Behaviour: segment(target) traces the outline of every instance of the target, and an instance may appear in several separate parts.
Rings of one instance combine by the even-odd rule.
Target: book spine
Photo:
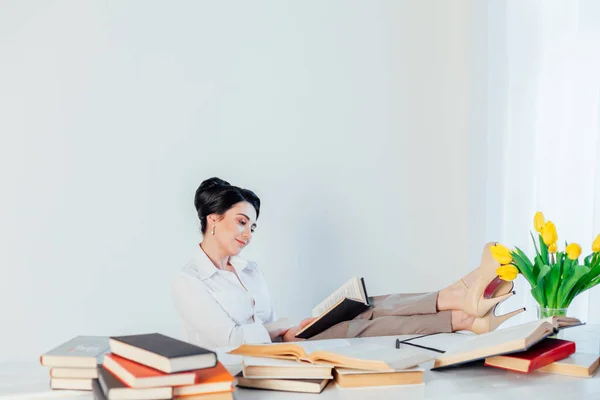
[[[571,342],[556,348],[550,350],[542,354],[531,361],[528,372],[531,372],[557,361],[561,360],[567,357],[576,352],[576,347],[575,342]]]

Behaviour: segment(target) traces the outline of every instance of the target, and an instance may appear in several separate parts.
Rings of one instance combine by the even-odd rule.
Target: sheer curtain
[[[474,7],[474,32],[481,33],[474,42],[473,109],[478,116],[473,118],[471,136],[479,152],[470,162],[482,166],[471,178],[473,202],[485,200],[485,209],[473,209],[472,214],[471,244],[480,243],[483,235],[486,240],[497,240],[507,245],[518,246],[531,255],[534,251],[529,232],[533,230],[533,216],[538,209],[556,224],[562,249],[565,241],[581,243],[584,255],[589,253],[592,240],[600,231],[600,49],[600,2],[592,0],[528,1],[490,1]],[[498,314],[526,305],[528,311],[504,325],[508,326],[536,318],[536,308],[527,282],[520,277],[515,283],[518,295],[498,307]],[[596,287],[578,297],[570,306],[570,313],[590,323],[600,323],[600,288]]]

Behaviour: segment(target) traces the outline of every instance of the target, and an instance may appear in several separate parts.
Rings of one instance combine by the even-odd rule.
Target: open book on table
[[[573,318],[556,316],[527,323],[478,335],[473,335],[468,338],[462,338],[456,345],[452,346],[443,354],[438,356],[435,360],[433,369],[438,369],[478,360],[493,356],[518,352],[527,350],[533,345],[565,328],[582,325],[580,320]],[[428,343],[431,348],[435,348],[435,335],[432,335]],[[440,336],[440,342],[439,347],[444,347],[443,336]],[[402,343],[411,344],[410,340]],[[419,344],[418,338],[414,343]]]
[[[228,353],[246,356],[295,360],[299,362],[328,365],[345,368],[379,371],[391,371],[415,367],[420,364],[431,360],[436,356],[431,353],[414,347],[401,349],[396,349],[384,346],[372,344],[358,344],[354,345],[345,340],[325,340],[323,341],[267,344],[263,345],[244,344]]]
[[[306,339],[312,337],[341,322],[350,320],[354,318],[364,311],[369,308],[370,304],[363,278],[353,277],[325,299],[312,310],[312,316],[317,318],[312,322],[296,334],[296,337]]]

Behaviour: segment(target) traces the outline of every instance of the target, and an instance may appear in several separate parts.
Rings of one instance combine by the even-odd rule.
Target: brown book
[[[573,353],[571,356],[538,369],[539,372],[543,372],[559,374],[577,377],[592,377],[598,369],[600,361],[600,357],[596,354]]]
[[[322,365],[309,363],[305,363],[289,360],[269,358],[244,357],[242,363],[242,373],[245,378],[278,379],[333,379],[332,370],[334,366],[328,365]]]
[[[583,324],[578,319],[566,317],[552,317],[546,319],[534,321],[511,327],[473,336],[448,349],[445,353],[436,358],[432,369],[438,369],[484,359],[488,357],[525,351],[540,341],[564,328]]]
[[[239,387],[279,391],[311,393],[321,393],[331,379],[259,379],[245,378],[241,373],[236,376]]]
[[[419,384],[423,383],[423,378],[424,370],[419,368],[387,372],[373,371],[365,371],[339,368],[334,369],[334,380],[339,387],[347,388],[381,386]]]
[[[339,288],[330,295],[312,310],[312,317],[316,317],[316,319],[297,333],[295,337],[306,339],[316,335],[335,325],[340,322],[351,320],[370,307],[370,302],[366,290],[363,278],[354,277]]]

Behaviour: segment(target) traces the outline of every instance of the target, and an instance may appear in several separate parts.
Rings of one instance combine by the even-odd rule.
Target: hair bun
[[[231,186],[228,182],[221,179],[217,177],[213,177],[203,181],[198,189],[199,192],[211,189],[212,188],[218,187]]]

